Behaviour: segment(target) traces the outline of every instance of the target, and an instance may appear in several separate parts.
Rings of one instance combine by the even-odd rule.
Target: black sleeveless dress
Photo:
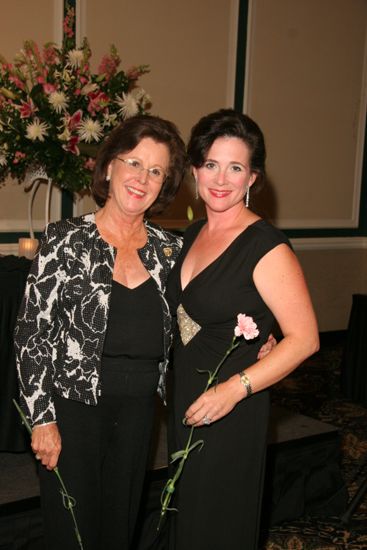
[[[178,329],[175,337],[173,363],[173,397],[170,451],[181,450],[186,444],[190,429],[182,425],[182,419],[187,408],[204,390],[208,375],[198,373],[197,368],[214,370],[232,341],[238,313],[252,316],[261,334],[255,339],[246,342],[242,337],[239,347],[227,358],[219,374],[219,383],[255,362],[260,348],[267,340],[273,324],[273,316],[256,289],[252,277],[255,266],[266,253],[279,244],[289,242],[281,232],[263,220],[259,220],[242,232],[217,259],[193,279],[182,292],[180,275],[183,260],[205,221],[197,222],[186,231],[183,250],[169,278],[167,296],[174,316],[180,303],[188,317],[200,326],[197,334],[184,345]],[[173,503],[178,509],[178,513],[171,513],[170,550],[253,550],[257,548],[258,532],[264,469],[269,408],[268,392],[262,391],[240,402],[230,414],[209,426],[195,429],[193,442],[202,438],[205,443],[201,451],[194,450],[189,457],[178,485]]]

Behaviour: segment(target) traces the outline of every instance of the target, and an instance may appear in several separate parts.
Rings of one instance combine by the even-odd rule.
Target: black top
[[[160,360],[163,355],[163,314],[160,300],[154,280],[150,278],[135,288],[131,289],[113,280],[109,316],[104,346],[103,357],[123,357],[131,359],[139,359]]]

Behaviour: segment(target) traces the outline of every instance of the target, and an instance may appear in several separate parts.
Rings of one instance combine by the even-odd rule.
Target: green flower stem
[[[171,464],[177,460],[180,459],[174,476],[168,480],[161,494],[161,509],[159,521],[157,529],[159,531],[168,511],[179,511],[175,508],[171,508],[170,503],[173,495],[176,488],[176,484],[180,477],[186,461],[193,450],[198,447],[200,451],[204,444],[204,440],[199,440],[192,444],[192,442],[195,426],[191,426],[188,439],[184,449],[176,452],[171,455]],[[237,348],[239,343],[238,337],[234,336],[230,345],[224,356],[216,367],[214,371],[198,371],[201,372],[206,372],[208,375],[208,380],[205,388],[204,393],[217,381],[217,376],[220,369],[227,358],[231,354],[233,350]]]
[[[207,391],[216,379],[219,371],[225,361],[235,348],[237,348],[239,344],[239,341],[236,342],[237,338],[235,335],[233,338],[230,346],[226,352],[224,356],[220,362],[217,366],[214,372],[209,371],[209,376],[207,384],[205,389],[204,392]]]
[[[58,468],[56,466],[53,471],[57,477],[61,488],[60,492],[62,496],[63,502],[64,507],[70,512],[72,519],[75,533],[78,544],[80,549],[83,550],[83,546],[81,536],[78,527],[76,519],[73,508],[76,506],[76,500],[68,492],[65,485]],[[32,435],[32,430],[30,425],[27,419],[15,399],[13,399],[13,403],[17,410],[21,418],[22,422],[26,428],[30,436]]]

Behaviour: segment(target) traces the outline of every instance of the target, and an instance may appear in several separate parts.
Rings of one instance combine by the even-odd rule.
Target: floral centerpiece
[[[150,106],[150,98],[142,88],[137,86],[138,77],[150,71],[147,65],[132,67],[125,72],[119,68],[120,58],[115,47],[111,45],[109,53],[103,57],[96,73],[92,73],[90,67],[91,50],[87,38],[83,39],[81,48],[74,48],[74,27],[75,13],[73,8],[69,8],[64,19],[64,39],[62,47],[47,42],[41,51],[33,40],[24,41],[23,49],[15,56],[13,63],[9,63],[0,55],[0,183],[9,176],[23,182],[28,170],[43,169],[56,185],[71,192],[80,191],[89,187],[96,148],[114,126],[126,117],[145,112]]]

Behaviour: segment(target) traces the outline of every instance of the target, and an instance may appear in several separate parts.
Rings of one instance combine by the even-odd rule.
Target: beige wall
[[[268,146],[268,165],[272,184],[260,200],[262,209],[283,227],[346,227],[355,225],[358,207],[360,176],[361,112],[364,107],[363,85],[366,35],[367,1],[360,0],[250,0],[249,39],[245,102],[246,110],[259,121],[265,132]],[[175,121],[186,139],[193,123],[202,115],[219,107],[232,104],[234,88],[237,0],[86,0],[81,0],[78,34],[89,38],[95,66],[113,42],[121,55],[123,69],[135,64],[149,64],[152,72],[142,78],[141,83],[153,98],[153,113]],[[302,241],[293,240],[308,280],[322,330],[346,329],[353,292],[367,292],[367,262],[366,239],[340,239],[336,246],[332,240],[309,240],[306,250]],[[0,0],[0,53],[11,59],[26,38],[34,38],[40,45],[49,40],[60,40],[62,0]],[[21,185],[9,182],[0,192],[0,231],[26,231],[27,198]],[[184,220],[188,204],[193,206],[196,218],[203,214],[202,206],[193,199],[192,186],[188,183],[182,189],[174,206],[163,219]],[[37,195],[34,213],[36,229],[44,226],[43,208],[44,192]],[[93,201],[87,199],[76,204],[75,213],[94,209]],[[59,197],[54,193],[52,218],[57,219],[60,209]],[[0,251],[11,250],[3,244]]]
[[[236,16],[235,7],[237,3],[230,0],[103,0],[88,0],[82,4],[82,16],[81,35],[87,35],[92,45],[96,61],[104,54],[111,43],[115,44],[120,54],[125,67],[136,64],[149,64],[152,72],[141,79],[142,84],[151,94],[153,101],[153,113],[175,121],[186,139],[193,123],[202,115],[223,106],[232,104],[233,97],[227,97],[228,79],[234,77],[228,73],[234,68],[229,66],[228,61],[230,57],[235,61],[235,44],[231,39],[232,18]]]
[[[356,247],[358,243],[348,242],[349,249],[339,247],[347,245],[339,242],[336,248],[320,247],[320,244],[315,245],[316,249],[306,250],[297,248],[297,240],[293,240],[297,255],[304,271],[310,289],[311,295],[315,308],[319,325],[320,331],[342,330],[347,328],[352,302],[352,294],[367,293],[367,248]]]
[[[277,201],[275,219],[281,227],[289,228],[352,227],[358,225],[358,204],[361,176],[361,165],[367,94],[366,52],[367,1],[363,0],[255,0],[250,3],[250,44],[248,50],[248,67],[245,109],[259,122],[265,133],[268,147],[268,168]]]

